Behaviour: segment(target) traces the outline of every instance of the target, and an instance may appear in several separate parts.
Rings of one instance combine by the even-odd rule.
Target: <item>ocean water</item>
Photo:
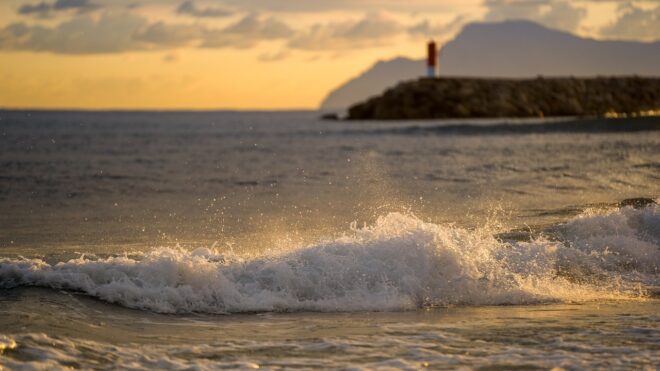
[[[431,121],[407,122],[335,122],[318,120],[316,112],[58,112],[0,111],[0,314],[0,368],[53,369],[61,368],[186,369],[245,368],[539,369],[655,369],[660,362],[660,137],[660,118]]]

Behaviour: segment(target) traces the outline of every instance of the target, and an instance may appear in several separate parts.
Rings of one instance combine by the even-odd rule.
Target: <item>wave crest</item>
[[[555,238],[541,238],[528,242],[509,242],[497,240],[487,229],[471,230],[424,222],[412,216],[394,213],[379,218],[373,226],[353,230],[346,236],[300,248],[275,256],[262,256],[244,260],[224,256],[214,249],[201,248],[191,251],[175,248],[160,248],[135,256],[117,256],[101,259],[85,256],[51,265],[39,259],[0,259],[0,287],[35,286],[74,290],[125,306],[165,313],[186,313],[190,312],[223,313],[271,311],[362,311],[409,310],[427,306],[514,304],[554,302],[574,302],[602,299],[619,299],[643,296],[643,284],[657,284],[660,261],[660,218],[657,204],[642,209],[624,208],[607,212],[589,212],[551,230]]]

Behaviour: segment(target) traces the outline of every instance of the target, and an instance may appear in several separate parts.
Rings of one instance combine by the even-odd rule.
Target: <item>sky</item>
[[[582,0],[210,0],[0,0],[0,108],[109,109],[227,109],[250,110],[315,109],[328,92],[367,69],[376,61],[401,56],[424,58],[426,39],[433,38],[443,43],[451,40],[466,23],[526,19],[589,38],[652,41],[660,39],[660,1]]]

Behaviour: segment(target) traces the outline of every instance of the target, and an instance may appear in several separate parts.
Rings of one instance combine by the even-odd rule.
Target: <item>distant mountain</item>
[[[423,65],[423,61],[418,61],[402,57],[400,57],[386,61],[379,61],[368,70],[359,76],[350,80],[331,92],[329,94],[321,104],[321,109],[343,109],[366,98],[380,93],[387,88],[392,86],[399,82],[419,77],[426,67]]]
[[[464,27],[457,37],[442,48],[440,59],[440,75],[449,76],[522,78],[539,76],[578,76],[621,75],[660,76],[660,41],[649,43],[626,41],[603,41],[578,37],[569,33],[550,29],[535,23],[526,21],[509,21],[500,23],[473,23]],[[425,73],[425,61],[398,57],[387,61],[380,61],[367,71],[330,92],[321,105],[321,109],[332,110],[342,109],[377,94],[401,81],[418,78]]]

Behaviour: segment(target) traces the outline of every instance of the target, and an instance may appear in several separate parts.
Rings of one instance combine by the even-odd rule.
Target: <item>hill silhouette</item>
[[[650,43],[629,41],[604,41],[579,37],[566,32],[550,29],[530,21],[508,21],[499,23],[473,23],[465,26],[455,39],[444,45],[440,58],[440,76],[527,78],[539,76],[571,76],[582,77],[604,75],[625,75],[660,76],[660,41]],[[321,104],[321,109],[330,110],[344,109],[353,104],[380,93],[402,81],[418,78],[425,73],[425,62],[421,59],[417,60],[400,57],[389,60],[377,62],[373,67],[330,92]]]

